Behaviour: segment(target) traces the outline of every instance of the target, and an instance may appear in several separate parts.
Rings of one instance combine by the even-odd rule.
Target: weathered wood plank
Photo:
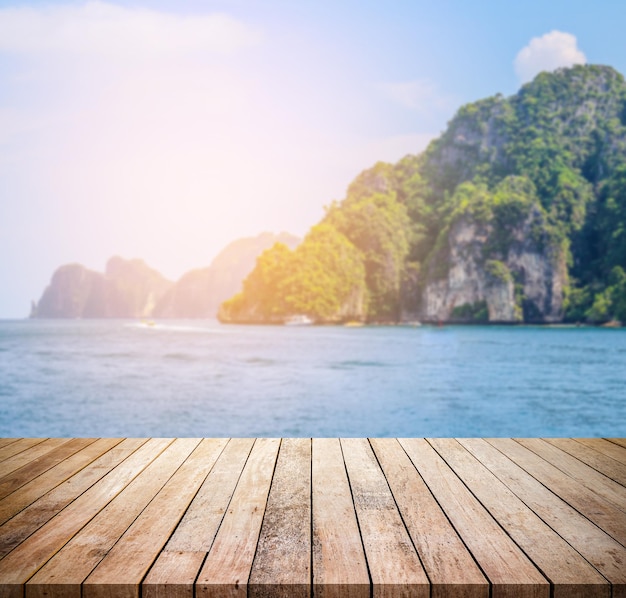
[[[592,447],[568,438],[546,438],[545,441],[564,451],[623,486],[626,486],[626,465],[597,450]]]
[[[460,439],[459,442],[466,448],[544,521],[562,537],[602,574],[612,584],[613,596],[626,596],[626,549],[590,521],[490,444],[481,439]]]
[[[604,578],[560,536],[549,527],[490,471],[454,439],[429,439],[430,443],[482,504],[543,573],[553,585],[553,598],[609,598],[611,593],[610,586]]]
[[[399,598],[406,595],[424,598],[428,598],[430,594],[429,582],[421,563],[402,520],[386,480],[367,439],[341,439],[341,443],[353,500],[369,570],[374,596],[382,598]]]
[[[280,443],[279,439],[258,439],[254,445],[212,546],[198,577],[196,585],[196,594],[197,598],[238,597],[246,598],[247,586],[253,561]]]
[[[70,441],[68,438],[49,438],[5,460],[0,463],[0,484],[8,476],[17,470],[37,459],[43,455],[45,455],[54,449]]]
[[[608,440],[611,442],[624,448],[626,448],[626,438],[610,438],[606,440]]]
[[[89,488],[96,483],[142,445],[146,443],[146,439],[127,439],[101,456],[88,467],[80,471],[65,482],[49,492],[10,519],[0,527],[0,557],[4,557],[24,540],[56,515],[64,508]]]
[[[548,598],[550,594],[550,585],[537,569],[471,493],[456,475],[427,442],[422,439],[399,439],[402,445],[431,491],[448,516],[465,543],[492,584],[492,596],[496,598],[503,596],[530,597],[534,598],[543,597]]]
[[[226,443],[225,439],[183,439],[179,441],[186,444],[185,451],[196,445],[195,449],[142,512],[110,551],[83,583],[82,594],[83,598],[103,598],[110,595],[112,580],[115,585],[115,597],[120,598],[129,597],[138,598],[141,582],[176,527]]]
[[[20,438],[8,438],[4,437],[6,438],[0,438],[0,449],[4,448],[4,447],[17,441]]]
[[[575,441],[593,449],[623,464],[626,464],[626,448],[602,438],[576,438]]]
[[[254,443],[254,439],[248,438],[230,439],[168,542],[149,572],[142,585],[142,598],[176,598],[187,595],[187,591],[193,591],[194,584],[204,560],[211,547]]]
[[[152,439],[144,444],[56,515],[21,543],[0,561],[0,578],[4,585],[0,585],[0,591],[14,592],[16,587],[20,587],[59,550],[90,520],[124,488],[129,481],[133,479],[173,441],[166,439]],[[4,534],[2,526],[0,534]]]
[[[148,578],[142,583],[142,598],[194,598],[194,583],[205,559],[206,551],[163,551],[150,571]]]
[[[0,474],[2,471],[2,462],[13,456],[47,440],[46,438],[21,438],[5,447],[0,448]]]
[[[213,543],[214,539],[231,499],[247,460],[254,444],[254,438],[237,438],[230,439],[203,484],[165,548],[166,551],[203,552],[208,553]]]
[[[539,598],[626,598],[626,548],[614,536],[626,522],[624,479],[626,446],[606,439],[485,440],[475,439],[344,439],[230,439],[125,439],[15,439],[0,441],[0,450],[15,450],[4,459],[11,471],[4,475],[0,466],[0,524],[0,597],[5,598],[278,598],[381,598],[425,595],[431,598]]]
[[[385,475],[405,524],[416,548],[429,578],[432,590],[432,598],[489,598],[489,584],[439,505],[430,492],[405,452],[396,439],[376,439],[369,440]]]
[[[626,488],[581,461],[558,448],[540,439],[525,439],[521,438],[515,440],[520,444],[544,459],[592,492],[606,499],[622,510],[626,510]]]
[[[309,598],[311,590],[311,439],[282,439],[256,552],[248,584],[248,598]]]
[[[316,598],[370,598],[370,579],[353,503],[340,444],[338,439],[312,439],[312,504],[313,526],[313,593]]]
[[[622,545],[626,546],[626,518],[623,512],[611,502],[596,494],[569,476],[553,465],[512,439],[499,438],[486,440],[509,457],[513,461],[546,486],[610,535]]]
[[[64,443],[43,455],[33,460],[14,471],[9,475],[0,478],[0,500],[6,497],[13,492],[24,485],[60,463],[61,463],[78,451],[95,442],[96,438],[76,438]]]
[[[102,438],[66,459],[0,501],[0,525],[34,502],[48,492],[59,485],[104,454],[109,450],[120,443],[123,439]]]
[[[26,584],[26,598],[69,598],[73,596],[80,598],[81,594],[80,585],[109,552],[114,545],[179,468],[198,444],[198,440],[188,439],[177,439],[151,463],[53,557]],[[73,587],[71,594],[66,586]]]

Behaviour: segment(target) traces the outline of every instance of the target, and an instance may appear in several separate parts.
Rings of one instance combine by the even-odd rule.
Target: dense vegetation
[[[536,251],[562,252],[568,268],[563,293],[563,320],[600,323],[615,319],[626,322],[626,86],[623,76],[607,66],[577,66],[539,75],[510,99],[499,95],[462,107],[444,132],[421,156],[407,156],[394,165],[380,163],[359,175],[349,188],[345,200],[331,204],[323,220],[293,253],[279,244],[262,256],[240,295],[223,305],[223,318],[278,319],[292,313],[303,313],[320,320],[359,318],[389,321],[420,313],[420,292],[426,281],[447,275],[447,244],[451,228],[462,219],[484,224],[483,270],[494,280],[512,280],[520,320],[532,321],[536,316],[526,300],[518,272],[510,272],[505,259],[522,230]],[[485,305],[479,302],[456,308],[456,314],[478,322],[485,319]]]

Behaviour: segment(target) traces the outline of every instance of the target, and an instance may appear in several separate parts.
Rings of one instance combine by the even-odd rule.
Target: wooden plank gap
[[[0,561],[0,578],[7,585],[23,584],[33,575],[105,506],[124,489],[127,483],[133,479],[171,443],[173,439],[152,439],[133,452],[62,510],[15,548]]]
[[[626,546],[626,518],[623,511],[613,503],[585,487],[583,484],[572,478],[554,465],[513,439],[501,438],[485,439],[505,454],[515,463],[552,491],[557,496],[569,504],[624,546]]]
[[[311,439],[282,439],[277,459],[248,585],[248,598],[310,598],[311,588]]]
[[[312,442],[312,505],[313,527],[313,593],[316,598],[370,598],[371,580],[350,489],[345,464],[338,438],[315,438]]]
[[[192,591],[227,510],[255,441],[251,438],[235,438],[228,441],[168,542],[142,582],[142,598],[160,598],[179,595],[186,596],[190,587]]]
[[[430,598],[430,586],[428,577],[400,514],[384,474],[367,439],[352,438],[340,440],[356,513],[372,584],[373,596],[381,598],[400,598],[407,595],[423,598]]]
[[[562,538],[525,504],[502,482],[472,454],[455,439],[430,439],[429,442],[446,461],[481,503],[500,524],[505,531],[550,582],[552,585],[554,598],[609,598],[611,590],[608,581]]]
[[[586,488],[591,492],[607,500],[621,510],[626,512],[626,488],[559,448],[541,439],[529,438],[521,438],[514,440],[525,447]]]
[[[257,544],[280,444],[280,439],[258,439],[254,444],[224,517],[196,582],[195,589],[197,598],[245,597],[247,593],[247,586],[256,550]]]
[[[133,480],[128,485],[29,580],[26,586],[26,598],[61,598],[80,597],[81,584],[115,546],[123,535],[136,521],[142,512],[153,500],[189,456],[198,443],[176,440]],[[70,583],[74,588],[74,594],[69,594],[66,587]]]
[[[402,447],[396,439],[378,439],[369,439],[371,445],[387,481],[399,511],[427,574],[432,587],[432,598],[489,598],[490,584],[472,555]]]
[[[626,489],[626,465],[599,451],[592,447],[568,438],[545,438],[544,441],[556,447],[602,474],[609,478]]]
[[[83,449],[29,482],[0,501],[0,526],[8,520],[52,490],[62,484],[67,480],[100,457],[115,446],[121,443],[123,439],[103,438]]]
[[[535,598],[540,597],[548,598],[550,594],[550,584],[498,523],[488,512],[427,441],[423,439],[399,439],[402,445],[431,491],[450,518],[456,529],[492,584],[492,597],[511,596]]]
[[[601,573],[612,585],[614,595],[618,586],[626,589],[626,549],[592,522],[547,488],[522,468],[509,459],[506,455],[483,439],[459,439],[458,441],[470,452],[548,525]]]
[[[137,598],[141,590],[141,583],[178,524],[183,513],[208,475],[208,471],[219,455],[226,443],[226,439],[178,439],[182,449],[186,451],[188,456],[121,537],[85,580],[82,585],[83,598],[100,598],[108,596],[106,587],[113,579],[116,583],[116,596]]]
[[[2,472],[2,464],[9,458],[49,439],[45,438],[20,438],[15,443],[11,443],[7,446],[0,448],[0,472]]]

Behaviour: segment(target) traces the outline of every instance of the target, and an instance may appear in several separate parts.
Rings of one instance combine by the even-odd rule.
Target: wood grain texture
[[[248,438],[237,438],[229,441],[211,470],[206,479],[165,548],[166,551],[196,552],[209,552],[217,532],[231,499],[254,443],[254,439]]]
[[[306,598],[310,597],[311,572],[311,439],[284,439],[281,443],[275,470],[248,585],[248,598]]]
[[[393,598],[409,595],[418,598],[429,598],[430,589],[427,577],[400,515],[386,480],[367,439],[342,439],[341,443],[353,500],[372,583],[374,596],[382,598]]]
[[[611,592],[610,585],[587,561],[553,530],[549,527],[490,471],[454,439],[430,439],[429,442],[483,505],[554,586],[553,591],[553,598],[609,598]]]
[[[568,438],[546,438],[545,441],[565,452],[616,482],[622,486],[626,486],[626,465],[589,446]]]
[[[578,438],[574,439],[570,439],[593,449],[601,453],[622,464],[626,464],[626,448],[618,445],[605,439],[597,438]]]
[[[18,513],[0,527],[0,558],[4,557],[24,540],[63,510],[68,505],[100,480],[146,442],[146,439],[127,439],[107,452],[95,461],[88,467],[80,471],[65,482],[47,493],[28,507]]]
[[[194,450],[148,505],[83,583],[82,596],[86,598],[101,598],[107,595],[107,583],[115,579],[117,596],[139,596],[140,583],[171,535],[226,443],[225,439],[178,439],[185,451]]]
[[[96,441],[96,438],[76,438],[64,443],[43,455],[25,464],[10,474],[0,479],[0,500],[6,497],[35,478],[57,465],[63,462],[72,455]]]
[[[426,571],[432,587],[432,598],[489,598],[489,584],[455,530],[410,460],[396,439],[371,439],[370,442],[381,465],[402,517]]]
[[[142,595],[146,598],[161,598],[171,594],[176,598],[180,593],[185,594],[189,588],[193,589],[194,584],[205,558],[211,547],[254,443],[254,439],[230,439],[211,470],[167,544],[151,568],[142,585]]]
[[[339,439],[313,439],[312,446],[313,581],[313,595],[325,598],[369,598],[370,588],[370,580],[363,546],[352,499]]]
[[[4,437],[6,438],[0,438],[0,449],[4,448],[6,446],[15,442],[19,440],[18,438],[8,438]]]
[[[174,442],[151,463],[117,496],[28,581],[26,589],[28,598],[64,598],[69,596],[62,584],[72,584],[78,591],[75,596],[80,598],[80,585],[108,553],[115,544],[168,481],[197,445],[197,441],[183,441],[179,439]]]
[[[46,438],[21,438],[14,442],[8,443],[0,449],[0,475],[6,475],[3,472],[3,462],[7,459],[13,456],[47,440]]]
[[[49,438],[33,446],[6,459],[0,463],[0,484],[5,480],[6,476],[27,465],[44,455],[48,454],[54,449],[69,442],[71,439],[63,438]]]
[[[524,554],[474,496],[469,491],[444,461],[424,439],[400,439],[400,442],[438,502],[446,512],[450,520],[488,578],[492,585],[492,596],[512,596],[534,598],[549,598],[551,586]]]
[[[172,440],[162,439],[153,439],[144,444],[61,511],[53,516],[50,520],[22,542],[0,561],[0,579],[6,584],[23,584],[59,550],[93,517],[103,508],[133,479],[170,444]],[[0,533],[4,532],[0,527]]]
[[[626,488],[565,451],[543,440],[542,439],[516,439],[516,441],[547,461],[592,492],[606,499],[622,510],[626,512]]]
[[[102,438],[74,454],[9,495],[0,501],[0,526],[9,519],[53,489],[60,485],[88,465],[100,457],[122,441],[122,439]]]
[[[513,461],[522,468],[610,535],[622,545],[626,547],[626,518],[623,511],[611,502],[597,494],[566,474],[554,465],[512,439],[500,438],[496,439],[487,439],[489,443],[505,454]]]
[[[251,570],[280,443],[279,439],[257,439],[245,466],[212,547],[198,577],[196,585],[196,594],[197,598],[247,597],[247,585]]]
[[[604,576],[612,584],[614,597],[616,592],[626,590],[626,549],[520,467],[513,463],[509,458],[483,439],[460,439],[459,442],[466,448],[548,525],[562,537]]]
[[[206,556],[205,551],[163,551],[150,571],[149,575],[142,584],[142,598],[194,598],[194,583]]]
[[[613,443],[623,448],[626,448],[626,439],[624,438],[610,438],[606,440],[608,440]]]
[[[0,499],[0,598],[333,598],[626,598],[626,547],[616,539],[625,523],[623,439],[182,439],[0,439],[0,450],[9,471],[0,481],[5,497]]]

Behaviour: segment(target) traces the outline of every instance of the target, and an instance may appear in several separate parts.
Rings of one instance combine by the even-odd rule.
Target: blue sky
[[[617,1],[580,2],[412,1],[405,2],[241,0],[156,2],[0,2],[0,317],[25,317],[32,299],[38,299],[56,266],[73,261],[101,271],[109,256],[141,257],[173,280],[190,268],[205,266],[228,241],[267,230],[302,234],[323,215],[323,206],[342,197],[348,184],[361,170],[380,160],[395,161],[407,153],[418,153],[441,131],[460,105],[500,92],[509,96],[538,71],[579,62],[606,64],[626,73],[626,44],[623,40],[626,3]]]

